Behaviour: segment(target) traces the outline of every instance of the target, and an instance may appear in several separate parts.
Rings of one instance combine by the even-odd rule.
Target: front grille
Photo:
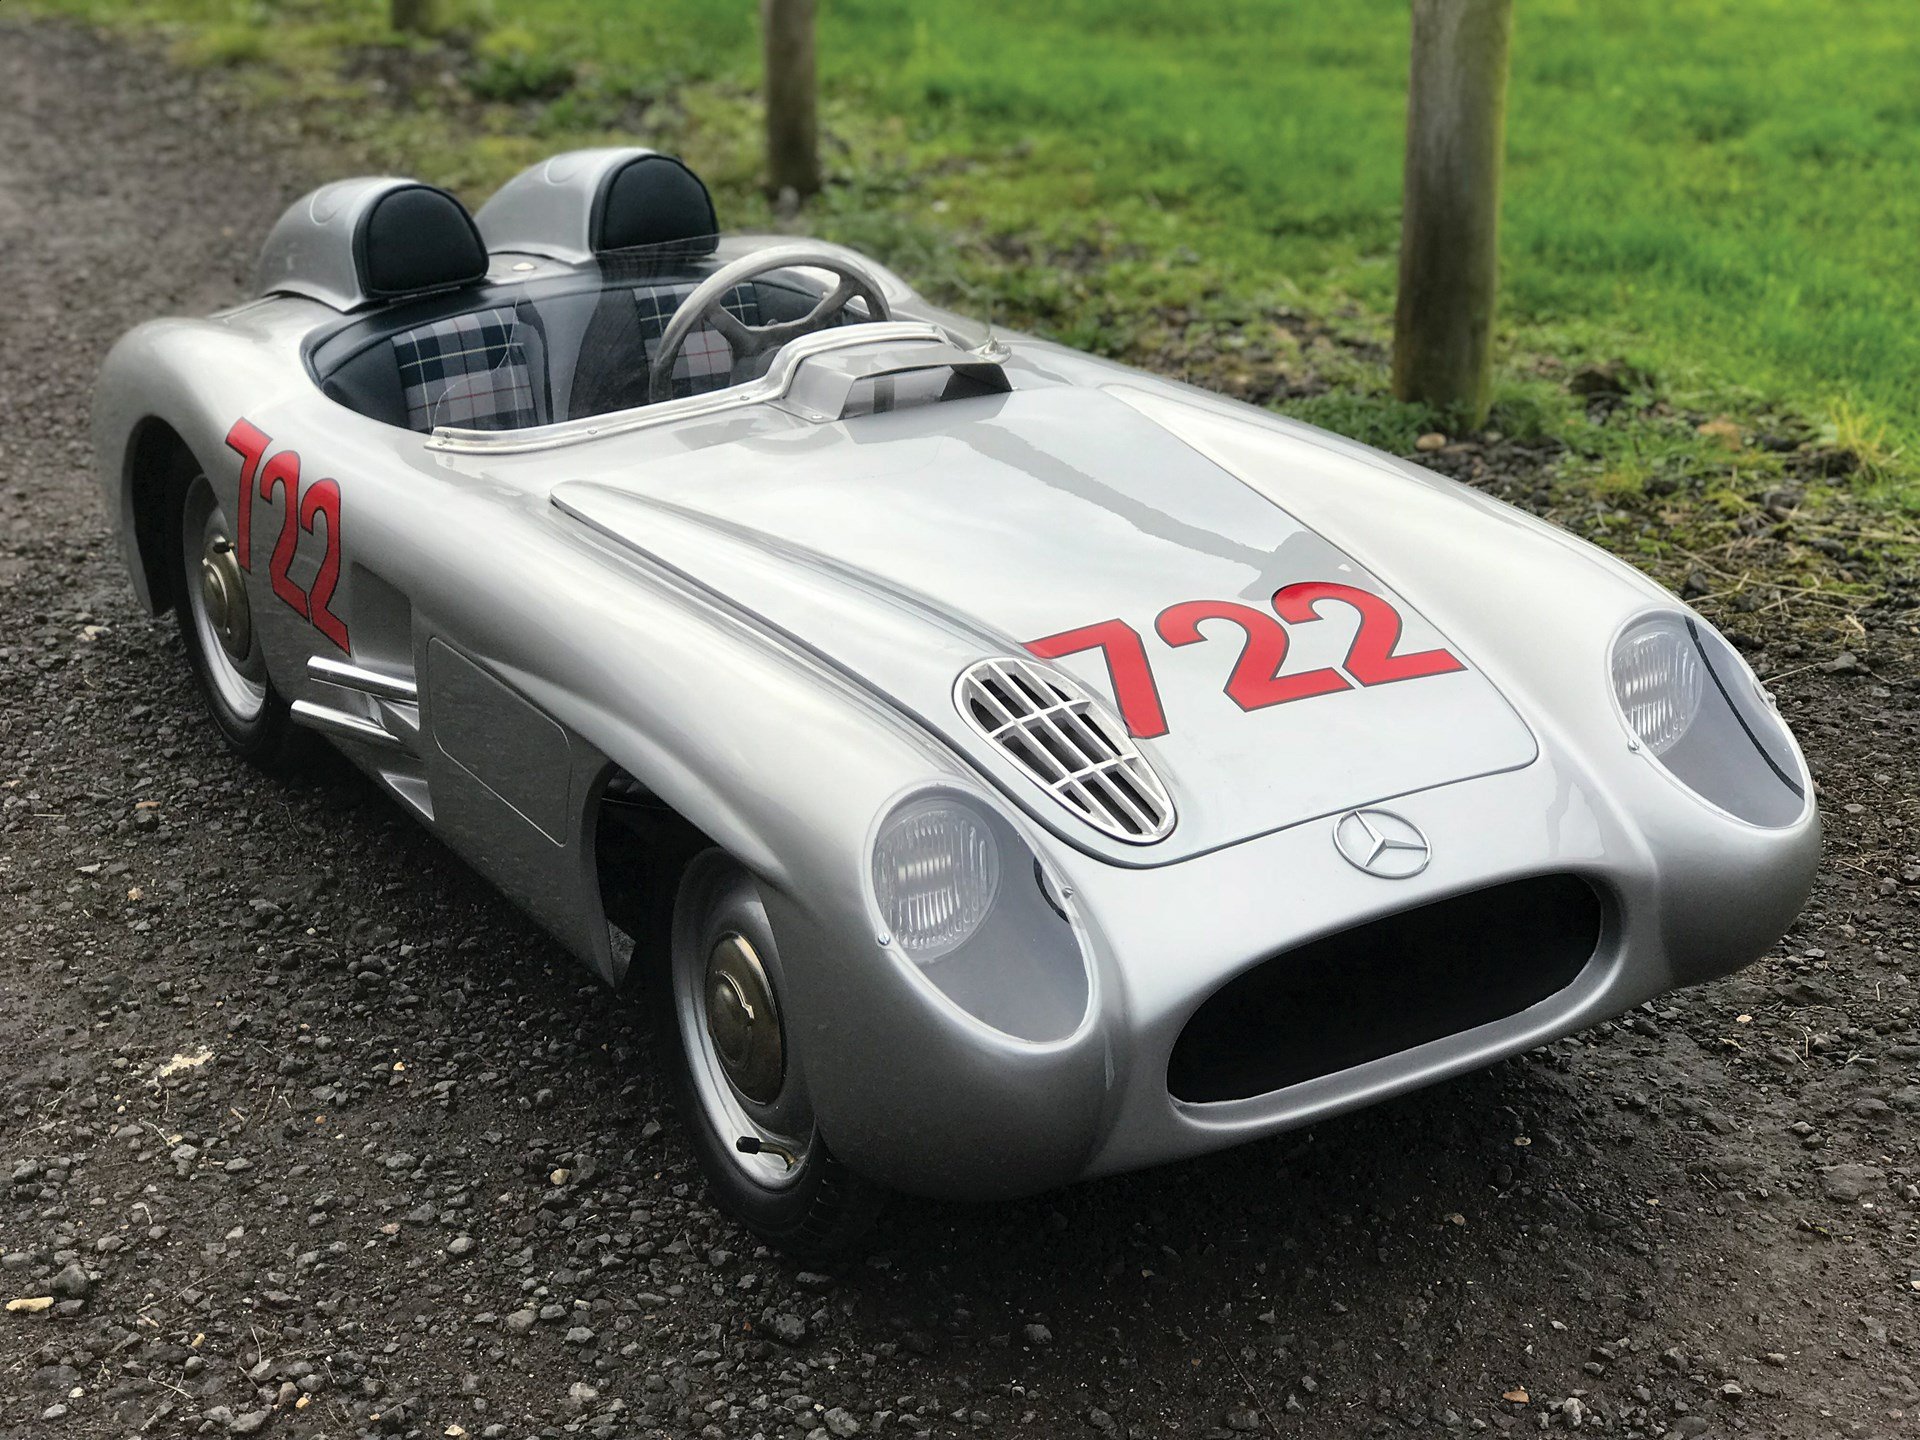
[[[1183,1031],[1169,1061],[1168,1088],[1176,1099],[1194,1104],[1261,1096],[1516,1014],[1562,990],[1576,978],[1599,946],[1603,918],[1600,898],[1589,884],[1574,876],[1549,875],[1501,884],[1392,915],[1279,954],[1230,981],[1201,1005]]]
[[[1171,833],[1175,818],[1172,802],[1163,784],[1117,718],[1066,674],[1024,659],[1009,657],[978,661],[961,674],[954,695],[961,714],[1067,808],[1103,833],[1131,843],[1152,843]]]

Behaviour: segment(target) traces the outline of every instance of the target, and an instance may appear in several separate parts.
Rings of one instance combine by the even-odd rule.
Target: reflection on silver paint
[[[318,189],[303,203],[290,208],[278,221],[263,246],[256,271],[256,288],[264,294],[305,297],[347,312],[373,303],[364,290],[354,259],[354,237],[364,217],[385,193],[415,183],[394,177],[365,177],[341,181]]]
[[[568,833],[569,763],[567,738],[559,726],[512,690],[436,638],[429,646],[428,682],[433,702],[433,738],[441,751],[553,841],[564,844]]]
[[[772,388],[732,392],[518,436],[413,435],[348,412],[319,395],[301,362],[302,343],[337,311],[286,295],[209,320],[154,322],[121,340],[101,374],[93,423],[101,482],[143,602],[158,560],[138,548],[151,478],[130,466],[143,425],[164,422],[194,451],[232,515],[239,467],[222,438],[243,415],[340,485],[347,561],[334,607],[378,651],[337,658],[391,675],[421,671],[422,759],[341,738],[342,748],[604,977],[617,979],[590,844],[596,785],[617,766],[750,871],[779,944],[782,1009],[820,1126],[847,1162],[886,1184],[952,1196],[1009,1195],[1205,1151],[1324,1118],[1501,1058],[1764,954],[1801,906],[1818,857],[1819,821],[1810,803],[1777,825],[1749,824],[1706,803],[1660,763],[1628,752],[1607,669],[1612,637],[1636,616],[1677,602],[1620,562],[1488,497],[1326,433],[1031,338],[1002,335],[1010,393],[834,422],[782,410]],[[1219,1105],[1179,1105],[1166,1092],[1166,1060],[1193,1009],[1234,975],[1320,936],[1471,889],[1539,873],[1577,873],[1607,898],[1601,950],[1568,990],[1507,1019],[1272,1094]],[[952,683],[968,665],[1046,634],[1120,618],[1146,638],[1170,730],[1141,744],[1173,795],[1181,823],[1154,847],[1108,841],[1044,798],[953,711]],[[1069,1029],[1072,994],[1023,1040],[1020,934],[996,934],[992,960],[942,983],[873,939],[882,929],[868,879],[871,837],[893,803],[932,786],[966,795],[1029,850],[1070,901],[1072,943],[1086,954],[1085,1016]],[[1448,645],[1467,671],[1241,712],[1220,691],[1241,647],[1231,631],[1174,649],[1152,639],[1167,604],[1206,598],[1263,607],[1272,589],[1298,578],[1342,581],[1390,596],[1407,618],[1407,645]],[[256,564],[251,607],[275,687],[307,704],[391,706],[308,677],[325,641],[270,592]],[[985,333],[884,276],[897,322],[787,349],[785,384],[816,357],[869,344],[977,349]],[[1347,863],[1328,839],[1335,816],[1388,807],[1426,835],[1434,857],[1422,873],[1387,884]],[[1294,629],[1290,668],[1342,663],[1353,622],[1333,615]],[[1098,656],[1058,661],[1096,694],[1112,695]],[[1783,730],[1776,759],[1802,785],[1806,767]],[[1039,927],[1054,914],[1036,885],[1017,893]],[[776,241],[731,238],[722,260]],[[311,584],[313,551],[303,547],[293,576]]]
[[[1478,669],[1244,712],[1222,693],[1243,642],[1228,625],[1202,643],[1174,649],[1155,639],[1156,616],[1180,601],[1237,598],[1252,583],[1359,579],[1359,569],[1300,522],[1129,409],[1100,394],[1057,386],[862,420],[860,447],[806,464],[785,435],[699,450],[664,468],[629,465],[613,450],[552,488],[556,504],[642,555],[739,606],[869,684],[962,750],[1040,823],[1123,864],[1167,863],[1350,806],[1531,763],[1533,735]],[[1161,844],[1127,855],[1035,801],[1020,772],[953,713],[953,676],[980,653],[1018,653],[1024,642],[1116,617],[1147,642],[1171,730],[1140,745],[1174,793],[1182,824]],[[1359,621],[1348,612],[1295,629],[1289,669],[1341,664]],[[1388,590],[1406,622],[1404,648],[1425,649],[1448,639],[1403,598]],[[1054,662],[1110,699],[1112,681],[1096,652]],[[1313,568],[1280,572],[1294,558]]]
[[[593,252],[589,231],[593,203],[606,172],[656,152],[638,147],[612,147],[568,152],[531,167],[501,186],[474,217],[489,252],[537,255],[570,262],[592,260]]]

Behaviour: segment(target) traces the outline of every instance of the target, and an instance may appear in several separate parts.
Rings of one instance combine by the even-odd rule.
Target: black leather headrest
[[[629,161],[603,179],[594,203],[589,232],[592,250],[600,252],[655,245],[707,241],[702,250],[711,250],[717,241],[718,222],[709,192],[702,181],[679,160],[665,155],[644,154]]]
[[[435,187],[415,183],[394,187],[374,200],[361,216],[354,238],[354,256],[362,290],[370,298],[389,299],[453,289],[484,279],[489,265],[486,248],[470,214],[454,196]]]

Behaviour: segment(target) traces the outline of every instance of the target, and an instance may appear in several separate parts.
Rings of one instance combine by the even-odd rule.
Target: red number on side
[[[1465,664],[1444,647],[1398,655],[1392,652],[1402,636],[1403,620],[1390,602],[1370,592],[1334,582],[1301,582],[1281,588],[1273,597],[1272,606],[1281,619],[1291,624],[1304,624],[1320,618],[1316,609],[1323,601],[1338,601],[1353,607],[1360,614],[1360,625],[1345,661],[1346,668],[1363,687],[1465,670]]]
[[[258,489],[261,498],[270,501],[276,488],[285,492],[285,511],[280,536],[272,555],[270,569],[272,589],[277,596],[305,619],[309,614],[306,594],[291,580],[289,570],[296,552],[299,534],[300,461],[296,451],[282,451],[271,458],[260,473]]]
[[[250,539],[253,490],[257,469],[271,442],[269,436],[242,418],[235,423],[225,438],[225,443],[243,458],[238,493],[237,533],[234,542],[237,563],[242,570],[250,571]]]
[[[326,547],[310,593],[311,619],[314,626],[343,652],[349,649],[348,627],[328,607],[337,586],[341,561],[340,529],[341,499],[337,482],[329,477],[309,484],[300,498],[299,519],[302,530],[312,534],[316,518],[325,519]]]
[[[1025,643],[1028,650],[1041,659],[1055,659],[1093,649],[1102,651],[1121,716],[1130,734],[1138,738],[1153,738],[1166,734],[1169,728],[1140,634],[1116,618]]]
[[[1240,627],[1247,639],[1224,688],[1226,693],[1244,712],[1352,688],[1336,670],[1325,667],[1284,676],[1278,673],[1289,651],[1289,638],[1284,628],[1265,613],[1232,601],[1190,601],[1171,606],[1158,617],[1155,627],[1163,641],[1172,646],[1185,646],[1205,639],[1199,625],[1206,620],[1223,620]]]

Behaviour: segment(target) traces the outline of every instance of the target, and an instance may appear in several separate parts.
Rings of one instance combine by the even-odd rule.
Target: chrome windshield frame
[[[947,347],[960,343],[942,327],[926,321],[884,321],[843,326],[799,338],[780,349],[766,375],[723,390],[551,424],[506,431],[493,431],[441,426],[435,428],[425,442],[427,450],[450,453],[499,455],[535,452],[785,399],[804,361],[824,353],[877,344],[939,344]]]

